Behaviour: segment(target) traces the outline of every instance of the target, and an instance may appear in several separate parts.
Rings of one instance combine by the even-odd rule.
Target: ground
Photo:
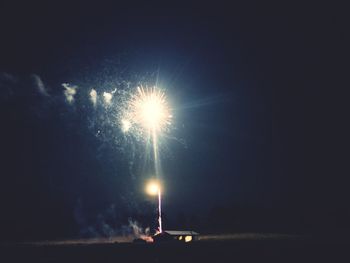
[[[37,243],[23,243],[1,244],[0,262],[118,262],[243,262],[319,262],[338,262],[343,261],[348,257],[346,251],[346,241],[321,239],[308,236],[302,236],[267,234],[242,234],[230,235],[204,235],[198,242],[173,244],[136,244],[125,242],[118,242],[114,239],[96,240],[66,241],[58,241],[52,242],[48,241]]]

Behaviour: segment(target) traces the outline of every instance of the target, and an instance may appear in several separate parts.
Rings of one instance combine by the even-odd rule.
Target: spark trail
[[[145,89],[142,87],[138,87],[136,95],[132,99],[130,103],[131,113],[127,118],[132,120],[134,124],[145,131],[147,138],[152,140],[154,167],[155,173],[158,180],[161,178],[161,167],[158,146],[160,133],[164,132],[171,123],[171,119],[172,117],[166,100],[165,93],[155,87],[149,89]],[[162,230],[161,188],[158,184],[157,195],[158,193],[158,220],[159,228],[158,230],[161,234]]]

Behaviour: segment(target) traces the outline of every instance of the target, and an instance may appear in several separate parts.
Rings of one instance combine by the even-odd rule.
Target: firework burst
[[[170,110],[167,104],[165,93],[161,90],[155,87],[149,88],[138,87],[136,93],[132,95],[127,107],[126,111],[123,117],[122,122],[123,131],[126,132],[130,131],[131,126],[135,129],[143,131],[148,133],[148,135],[158,134],[167,130],[171,123],[172,115],[170,114]],[[125,130],[125,124],[128,123],[127,128]]]

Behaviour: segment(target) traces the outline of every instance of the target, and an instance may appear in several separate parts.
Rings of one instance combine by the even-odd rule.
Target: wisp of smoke
[[[91,89],[90,94],[89,92],[90,98],[90,99],[94,107],[96,107],[97,101],[97,93],[95,89]]]
[[[104,92],[103,95],[105,104],[108,105],[112,104],[111,103],[112,97],[113,97],[112,93],[106,92]]]
[[[43,82],[39,76],[34,74],[33,73],[32,77],[35,83],[35,87],[36,86],[38,91],[41,95],[48,96],[49,96],[49,95],[45,87]]]
[[[76,86],[70,86],[70,84],[66,83],[62,83],[62,87],[63,86],[65,90],[64,89],[64,94],[68,103],[70,103],[70,104],[74,102],[74,95],[76,95],[77,91],[76,91],[78,87]]]

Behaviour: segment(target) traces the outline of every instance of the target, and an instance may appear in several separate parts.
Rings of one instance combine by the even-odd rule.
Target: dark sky
[[[164,144],[162,162],[166,192],[164,196],[164,210],[170,220],[181,212],[203,216],[217,206],[229,207],[234,212],[234,207],[252,207],[300,214],[302,219],[311,224],[321,216],[332,214],[332,224],[349,215],[348,204],[345,149],[346,97],[341,95],[346,86],[346,40],[348,35],[343,7],[324,4],[277,4],[255,3],[225,5],[196,3],[178,4],[103,4],[99,2],[92,4],[83,2],[74,4],[52,3],[1,4],[0,27],[1,179],[0,187],[1,227],[7,233],[6,237],[29,238],[72,236],[92,224],[107,220],[123,221],[122,217],[145,213],[149,209],[154,210],[143,193],[142,184],[148,175],[142,168],[142,144],[116,141],[122,135],[103,122],[110,112],[104,109],[94,110],[85,95],[94,86],[98,92],[109,91],[124,82],[153,84],[158,76],[159,84],[166,88],[168,97],[174,109],[174,128]],[[64,100],[62,82],[79,86],[74,107]],[[103,138],[96,136],[97,130],[102,130]],[[133,160],[132,173],[128,167]]]

